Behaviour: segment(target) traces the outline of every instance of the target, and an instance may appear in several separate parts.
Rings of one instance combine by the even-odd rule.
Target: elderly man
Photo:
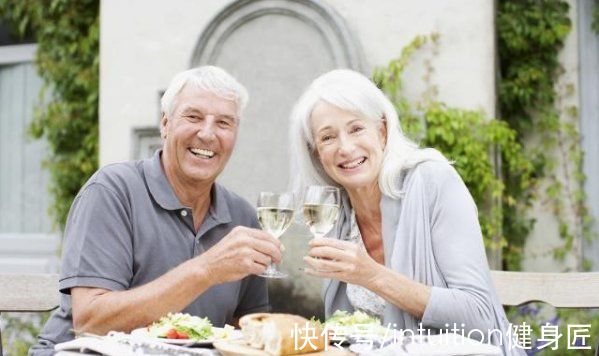
[[[173,79],[162,99],[162,118],[160,126],[163,147],[147,160],[108,165],[94,174],[81,190],[74,201],[67,221],[59,291],[63,293],[60,308],[52,314],[39,338],[39,343],[30,350],[31,355],[47,354],[55,344],[74,338],[71,329],[99,334],[114,330],[127,331],[147,325],[170,312],[184,312],[209,318],[216,327],[235,322],[236,318],[247,313],[268,310],[267,282],[259,276],[271,261],[279,262],[281,258],[280,242],[258,228],[255,211],[249,203],[215,182],[233,151],[242,112],[247,102],[247,92],[236,80],[220,68],[208,66],[182,72]]]

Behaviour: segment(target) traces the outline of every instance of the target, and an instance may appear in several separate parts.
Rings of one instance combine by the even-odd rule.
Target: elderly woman
[[[292,175],[294,188],[299,192],[310,185],[330,185],[339,187],[342,193],[341,214],[331,238],[314,239],[310,243],[309,255],[305,257],[307,274],[327,279],[324,292],[325,312],[327,317],[337,310],[362,310],[400,329],[418,330],[420,322],[433,333],[456,326],[460,333],[473,331],[471,337],[504,345],[504,354],[520,354],[520,350],[510,348],[505,334],[509,326],[491,281],[475,204],[461,178],[444,156],[434,149],[421,149],[402,134],[397,114],[392,104],[371,81],[359,73],[348,70],[334,70],[316,79],[298,101],[291,116]]]

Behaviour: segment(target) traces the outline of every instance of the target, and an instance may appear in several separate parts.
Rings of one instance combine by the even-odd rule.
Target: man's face
[[[163,148],[163,162],[166,170],[174,173],[179,180],[196,183],[212,183],[223,170],[232,153],[236,139],[239,119],[235,102],[217,96],[210,92],[190,86],[185,86],[175,99],[174,107],[169,117],[163,116],[161,123],[161,133],[164,140]]]

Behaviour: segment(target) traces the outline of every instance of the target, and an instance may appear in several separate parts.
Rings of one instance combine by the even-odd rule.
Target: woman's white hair
[[[234,101],[237,106],[238,116],[240,117],[248,102],[248,93],[244,86],[239,83],[234,77],[221,68],[214,66],[202,66],[178,73],[171,81],[167,89],[161,99],[161,110],[167,117],[172,116],[177,96],[186,85],[191,85],[199,89],[205,90],[225,99]]]
[[[430,148],[422,149],[404,135],[400,127],[397,113],[393,105],[380,89],[375,86],[373,82],[360,73],[346,69],[337,69],[324,74],[314,80],[295,105],[292,111],[290,129],[290,142],[292,189],[297,193],[301,193],[308,185],[328,185],[339,186],[325,172],[315,151],[316,150],[312,133],[310,120],[313,109],[320,102],[325,102],[341,109],[381,124],[386,123],[387,134],[381,170],[378,179],[379,188],[384,195],[397,199],[402,197],[399,181],[403,171],[413,167],[420,162],[428,160],[448,161],[438,150]]]

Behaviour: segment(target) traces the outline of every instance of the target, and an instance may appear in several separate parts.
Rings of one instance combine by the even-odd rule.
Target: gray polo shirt
[[[30,354],[41,355],[56,343],[73,339],[70,288],[75,287],[97,287],[116,291],[129,289],[151,282],[185,261],[201,254],[219,241],[236,226],[258,227],[255,210],[248,202],[218,184],[214,183],[210,208],[198,232],[194,231],[192,211],[180,203],[166,177],[160,163],[161,152],[159,149],[151,159],[109,165],[96,172],[83,187],[73,202],[66,225],[59,287],[62,294],[60,307],[52,314],[39,338],[39,344],[30,349]],[[268,309],[267,285],[265,279],[255,276],[249,276],[240,281],[217,285],[207,290],[183,310],[183,312],[209,318],[216,327],[233,321],[234,317]]]

